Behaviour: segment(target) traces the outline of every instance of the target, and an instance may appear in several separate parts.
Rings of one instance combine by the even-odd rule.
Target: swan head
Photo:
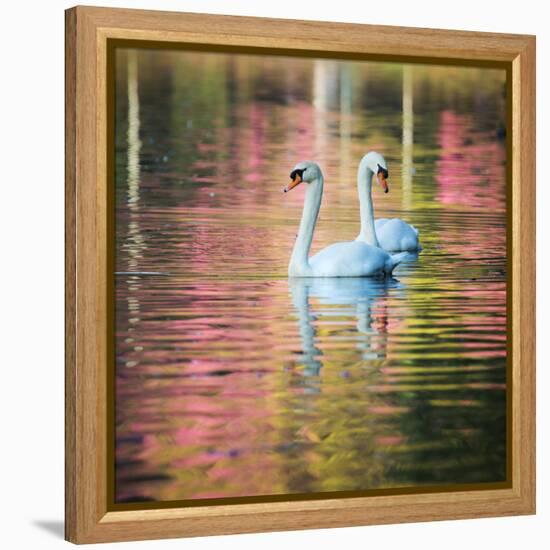
[[[303,161],[296,164],[290,174],[291,182],[282,190],[286,193],[298,185],[303,182],[308,183],[318,180],[323,176],[320,168],[316,163],[309,161]]]
[[[359,166],[359,171],[369,169],[374,174],[376,174],[377,180],[386,194],[389,190],[387,179],[389,175],[386,162],[383,156],[379,152],[371,151],[363,157]]]

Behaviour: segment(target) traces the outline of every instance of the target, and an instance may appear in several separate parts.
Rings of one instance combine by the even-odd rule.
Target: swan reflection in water
[[[403,288],[395,278],[376,279],[364,277],[342,278],[289,278],[288,282],[292,301],[298,321],[302,352],[296,359],[303,367],[303,376],[308,377],[317,377],[321,374],[323,351],[318,347],[324,337],[319,334],[321,324],[331,325],[330,330],[340,332],[325,338],[331,342],[331,352],[344,351],[348,360],[350,351],[349,334],[350,328],[354,333],[353,338],[357,352],[353,361],[383,360],[386,355],[388,319],[386,302],[390,290]],[[311,391],[319,391],[314,386],[307,388]],[[334,349],[335,341],[340,350]]]

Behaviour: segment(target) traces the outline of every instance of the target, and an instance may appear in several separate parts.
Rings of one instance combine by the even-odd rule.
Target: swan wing
[[[311,257],[309,261],[313,276],[320,277],[358,277],[381,276],[389,275],[402,258],[393,261],[391,256],[380,248],[374,247],[359,241],[352,241],[332,244]]]

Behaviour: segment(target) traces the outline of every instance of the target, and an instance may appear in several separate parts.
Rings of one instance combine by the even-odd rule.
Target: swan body
[[[328,277],[353,277],[376,276],[389,276],[404,255],[391,255],[383,250],[359,241],[335,243],[325,248],[310,258],[309,263],[315,276]]]
[[[293,249],[288,269],[288,277],[386,277],[391,275],[394,269],[407,254],[390,255],[380,248],[360,241],[342,242],[331,245],[309,258],[309,253],[316,223],[321,203],[324,181],[322,173],[318,165],[311,162],[302,162],[297,164],[291,174],[292,182],[285,188],[285,192],[289,191],[303,181],[307,184],[307,188],[299,231]]]
[[[418,237],[418,230],[413,226],[398,218],[386,219],[388,218],[380,218],[375,221],[376,232],[380,245],[384,250],[393,252],[402,251],[412,252],[421,250],[421,246]]]
[[[376,174],[378,180],[387,194],[388,186],[386,180],[388,176],[387,166],[384,157],[378,153],[371,151],[364,156],[359,165],[357,176],[358,191],[360,204],[361,230],[356,240],[381,248],[388,252],[412,252],[421,250],[418,236],[419,232],[415,227],[398,218],[389,219],[383,218],[377,220],[372,224],[373,220],[371,190],[373,174]]]

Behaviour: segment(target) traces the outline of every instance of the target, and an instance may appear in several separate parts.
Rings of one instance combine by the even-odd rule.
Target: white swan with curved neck
[[[371,193],[372,179],[375,174],[385,193],[389,191],[387,182],[388,172],[386,162],[383,156],[377,152],[371,151],[364,156],[359,165],[357,176],[357,181],[360,206],[361,230],[356,240],[375,246],[381,247],[388,252],[397,252],[406,251],[411,252],[421,250],[418,235],[418,229],[398,218],[389,219],[385,218],[378,219],[374,222]]]
[[[290,175],[292,181],[283,191],[288,192],[302,182],[307,183],[307,188],[299,230],[292,253],[287,273],[291,277],[346,277],[389,276],[406,254],[391,255],[381,249],[359,241],[355,241],[336,243],[325,248],[310,258],[309,253],[322,198],[324,181],[322,173],[317,163],[306,161],[297,164]]]

